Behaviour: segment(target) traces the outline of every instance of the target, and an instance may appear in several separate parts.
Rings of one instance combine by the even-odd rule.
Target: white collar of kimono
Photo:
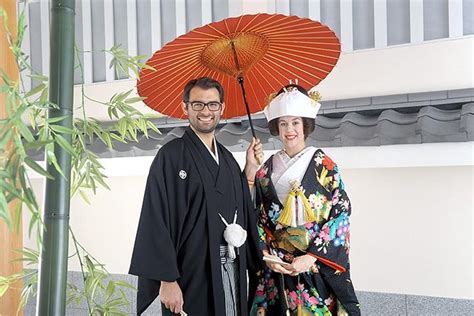
[[[317,149],[311,146],[306,148],[293,157],[289,157],[287,153],[283,150],[276,153],[273,158],[273,170],[271,178],[280,202],[285,203],[291,188],[291,183],[293,180],[297,180],[301,183],[303,177],[314,154]]]
[[[215,136],[213,137],[213,141],[215,153],[208,147],[205,141],[201,138],[199,134],[195,132],[195,133],[202,142],[208,151],[211,156],[216,162],[219,166],[219,159],[218,150],[216,142]]]

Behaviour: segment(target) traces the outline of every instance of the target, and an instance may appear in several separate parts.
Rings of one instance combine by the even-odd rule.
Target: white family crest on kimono
[[[220,213],[219,214],[222,221],[226,226],[226,228],[223,233],[224,238],[228,244],[229,257],[232,259],[236,259],[235,247],[239,248],[239,247],[243,245],[247,237],[247,231],[240,226],[237,222],[237,211],[236,209],[233,221],[230,225]]]
[[[316,150],[314,147],[307,147],[294,157],[290,158],[283,150],[274,155],[273,160],[273,169],[272,180],[279,199],[284,207],[277,221],[281,224],[287,226],[296,227],[314,221],[315,219],[309,203],[304,193],[301,183],[308,166]]]

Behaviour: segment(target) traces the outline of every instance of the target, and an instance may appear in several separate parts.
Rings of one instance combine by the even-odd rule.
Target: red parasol
[[[340,43],[334,32],[327,26],[309,19],[283,15],[257,14],[224,19],[195,29],[167,44],[150,58],[146,63],[157,71],[145,69],[141,72],[137,85],[139,95],[146,97],[144,101],[149,107],[161,113],[172,117],[181,118],[185,117],[181,107],[182,90],[189,80],[205,76],[218,80],[224,87],[226,108],[222,118],[228,118],[245,115],[247,106],[247,114],[262,111],[268,95],[278,90],[291,79],[298,79],[298,84],[307,89],[312,88],[327,76],[336,64],[340,55]]]

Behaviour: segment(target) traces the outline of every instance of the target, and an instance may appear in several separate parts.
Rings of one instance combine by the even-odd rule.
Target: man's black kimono
[[[256,255],[256,225],[246,179],[230,152],[217,142],[219,165],[212,157],[203,143],[189,127],[182,137],[169,142],[160,149],[151,166],[147,182],[137,234],[129,273],[139,276],[138,288],[137,311],[140,315],[155,299],[159,292],[160,281],[177,281],[183,293],[184,301],[183,310],[190,315],[225,315],[224,296],[222,281],[219,248],[225,242],[222,236],[225,226],[219,218],[218,213],[222,214],[228,222],[232,221],[236,208],[238,212],[237,222],[248,232],[247,242],[239,248],[238,254],[239,280],[239,309],[242,315],[247,315],[247,280],[246,273],[248,257]]]

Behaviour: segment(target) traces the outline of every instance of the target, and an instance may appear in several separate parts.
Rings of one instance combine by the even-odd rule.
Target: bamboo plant
[[[7,40],[20,72],[28,71],[30,80],[34,80],[37,84],[27,92],[21,75],[18,81],[11,80],[2,68],[0,71],[0,92],[6,96],[6,107],[8,118],[0,120],[0,220],[4,221],[12,231],[20,229],[23,209],[30,213],[30,219],[27,225],[29,237],[33,236],[37,239],[36,249],[20,249],[24,266],[32,269],[26,269],[24,273],[0,277],[0,297],[7,292],[13,282],[22,278],[24,283],[19,311],[24,307],[29,298],[35,295],[37,283],[37,264],[41,245],[42,213],[29,176],[29,169],[46,178],[53,177],[47,172],[46,167],[33,159],[31,154],[37,151],[43,151],[45,155],[45,164],[54,166],[60,175],[62,173],[54,153],[55,146],[60,146],[70,154],[72,159],[71,186],[71,197],[78,195],[89,203],[88,195],[96,193],[99,187],[109,189],[106,174],[98,156],[87,146],[98,139],[112,150],[115,143],[137,142],[141,133],[147,138],[149,129],[159,133],[150,116],[142,114],[135,106],[143,99],[133,95],[133,90],[125,91],[114,95],[108,100],[97,100],[88,96],[82,83],[79,104],[74,104],[74,108],[80,111],[81,117],[74,120],[72,130],[57,124],[62,118],[48,118],[48,110],[58,106],[48,101],[48,77],[35,72],[32,68],[29,58],[21,49],[21,44],[28,25],[23,11],[19,13],[17,34],[11,34],[7,27],[7,17],[4,9],[0,7],[0,15],[3,19],[8,36]],[[81,288],[68,281],[68,304],[79,304],[83,301],[87,302],[87,308],[90,315],[127,315],[124,309],[129,303],[124,289],[135,287],[125,282],[113,280],[105,265],[100,262],[81,244],[70,227],[70,234],[75,250],[69,257],[77,257],[81,267],[84,284]],[[129,56],[126,51],[117,45],[103,52],[112,55],[111,67],[115,69],[117,77],[132,74],[136,79],[141,68],[148,66],[141,62],[145,56]],[[107,108],[108,116],[113,123],[106,126],[95,119],[87,116],[86,99],[88,104]],[[82,52],[76,49],[76,66],[83,77],[84,71],[79,56]],[[15,200],[20,202],[11,214],[9,204]],[[72,135],[72,143],[68,143],[61,134],[66,133]]]

